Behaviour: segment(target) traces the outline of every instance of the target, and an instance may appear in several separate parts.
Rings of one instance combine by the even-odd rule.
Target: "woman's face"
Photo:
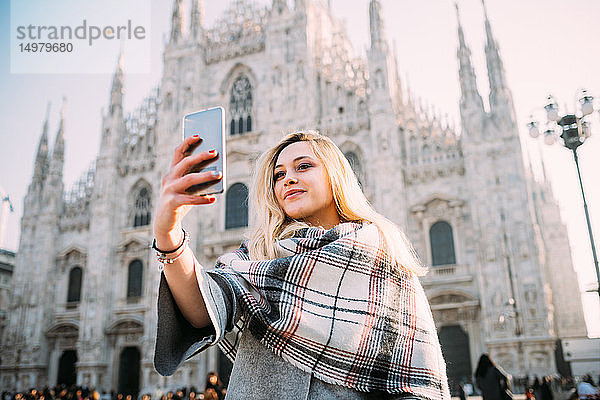
[[[293,219],[302,220],[314,226],[322,226],[326,228],[331,228],[340,222],[334,200],[330,181],[324,166],[319,160],[308,142],[300,141],[291,144],[284,148],[279,154],[273,174],[276,198],[286,215]]]

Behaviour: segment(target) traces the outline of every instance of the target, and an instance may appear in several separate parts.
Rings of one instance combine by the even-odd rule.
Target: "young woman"
[[[215,203],[215,196],[188,196],[184,190],[191,185],[220,179],[221,175],[208,172],[185,174],[193,165],[216,156],[215,152],[186,156],[186,151],[198,138],[188,138],[176,149],[170,170],[164,178],[154,223],[155,247],[164,266],[159,292],[155,367],[162,375],[171,375],[184,360],[216,343],[234,362],[226,399],[449,399],[445,366],[428,302],[416,275],[425,272],[408,241],[396,226],[373,209],[363,194],[347,160],[330,139],[313,131],[289,134],[258,160],[251,189],[252,210],[256,224],[248,240],[237,251],[221,256],[212,270],[201,266],[188,246],[188,236],[181,228],[181,220],[193,205]]]

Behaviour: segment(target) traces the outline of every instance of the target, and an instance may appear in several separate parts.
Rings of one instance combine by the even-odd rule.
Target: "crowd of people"
[[[3,391],[1,400],[101,400],[101,395],[98,391],[82,386],[70,385],[72,386],[63,385],[59,385],[54,387],[47,387],[40,389],[32,388],[26,391],[16,392]]]
[[[75,385],[60,385],[52,387],[45,387],[41,389],[31,388],[27,390],[18,392],[3,391],[1,395],[0,400],[139,400],[161,400],[224,400],[226,393],[226,388],[219,377],[216,372],[209,372],[206,378],[204,389],[199,391],[194,386],[181,388],[174,390],[170,390],[164,393],[159,392],[153,393],[141,393],[138,395],[127,394],[114,392],[107,393],[101,392],[93,388]]]
[[[513,398],[513,393],[524,393],[527,400],[557,400],[557,393],[569,392],[568,400],[600,400],[600,390],[589,373],[578,379],[547,376],[540,378],[535,375],[532,379],[528,376],[512,379],[484,353],[475,372],[475,387],[468,383],[460,384],[456,394],[462,400],[467,400],[470,396],[481,395],[483,400],[507,400]],[[4,391],[0,400],[154,400],[179,400],[224,400],[226,393],[226,387],[222,382],[217,373],[211,372],[207,375],[203,391],[198,391],[195,386],[181,388],[163,393],[142,393],[138,396],[119,393],[101,393],[97,390],[75,385],[69,386],[62,385],[40,389],[32,389],[15,393]]]
[[[566,393],[569,400],[600,400],[600,390],[595,384],[591,375],[587,374],[580,379],[544,376],[540,378],[534,375],[533,379],[527,376],[513,380],[501,367],[495,364],[487,354],[481,354],[474,376],[476,385],[482,396],[483,400],[508,400],[514,398],[513,392],[524,393],[527,400],[555,400],[557,392]],[[460,400],[465,400],[469,394],[465,390],[465,386],[461,384],[459,392]],[[560,398],[565,398],[564,393]]]

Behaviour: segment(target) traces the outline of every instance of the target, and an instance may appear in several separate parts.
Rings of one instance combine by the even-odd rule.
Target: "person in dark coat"
[[[536,376],[534,380],[532,388],[533,388],[533,392],[536,399],[537,400],[548,400],[544,398],[544,394],[542,390],[542,385],[540,379]]]
[[[551,379],[549,376],[545,376],[542,380],[541,387],[541,391],[543,398],[543,400],[553,400],[554,398],[551,386]]]
[[[513,398],[510,389],[509,380],[505,372],[492,361],[488,354],[484,353],[480,357],[475,374],[476,385],[482,393],[483,400],[505,400]]]

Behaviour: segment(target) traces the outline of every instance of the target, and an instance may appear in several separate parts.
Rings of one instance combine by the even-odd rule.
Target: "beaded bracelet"
[[[171,264],[180,257],[185,251],[185,247],[188,245],[190,238],[189,234],[184,230],[182,229],[184,234],[184,238],[179,246],[173,250],[168,251],[164,251],[157,248],[156,243],[156,239],[153,240],[152,248],[156,251],[156,255],[158,260],[161,264],[159,266],[159,270],[161,273],[164,268],[165,264]],[[179,251],[182,250],[172,258],[166,258],[170,255]]]

